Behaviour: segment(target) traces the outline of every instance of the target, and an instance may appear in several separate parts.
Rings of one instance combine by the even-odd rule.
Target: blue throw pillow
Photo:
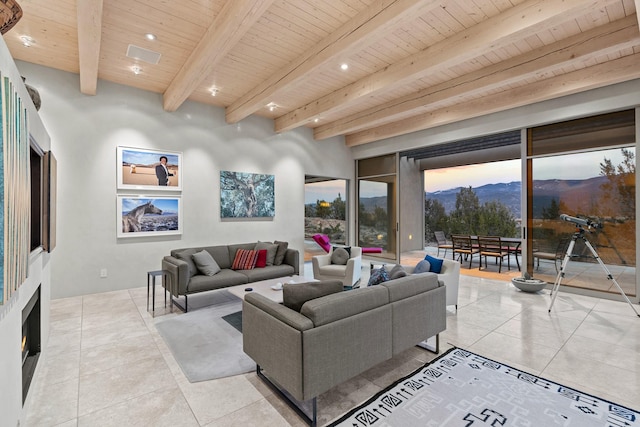
[[[418,274],[426,272],[430,272],[431,268],[431,265],[429,261],[425,260],[420,260],[414,269],[413,274]]]
[[[379,269],[376,269],[371,272],[371,275],[367,286],[374,286],[389,280],[389,275],[384,266]]]
[[[443,262],[444,260],[433,257],[429,255],[426,255],[425,260],[429,261],[431,265],[431,270],[429,271],[439,274],[441,273]]]

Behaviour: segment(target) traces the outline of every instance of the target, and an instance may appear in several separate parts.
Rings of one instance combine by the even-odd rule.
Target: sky
[[[472,165],[425,171],[425,192],[433,192],[468,186],[477,187],[488,184],[505,183],[516,181],[521,181],[521,159],[496,162],[477,165]],[[533,160],[533,178],[537,180],[552,179],[585,179],[600,176],[599,164],[606,158],[610,158],[615,166],[622,161],[621,149],[616,149],[568,155],[537,158]]]
[[[163,155],[167,157],[168,161],[167,163],[173,165],[178,165],[178,156],[174,154],[165,154],[157,152],[148,152],[137,150],[131,150],[123,149],[122,154],[122,161],[130,164],[149,165],[159,163],[159,158]]]
[[[122,208],[123,212],[128,212],[132,209],[145,203],[151,201],[153,205],[162,210],[163,214],[170,213],[178,213],[178,198],[148,198],[126,197],[122,197]]]
[[[342,199],[346,199],[346,180],[331,180],[315,183],[305,184],[305,204],[315,203],[319,200],[323,200],[331,202],[337,198],[338,194],[340,194]]]

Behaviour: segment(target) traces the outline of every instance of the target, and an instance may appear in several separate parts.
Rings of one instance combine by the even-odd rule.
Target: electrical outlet
[[[100,277],[102,278],[106,278],[107,276],[107,270],[108,269],[104,268],[100,270]]]

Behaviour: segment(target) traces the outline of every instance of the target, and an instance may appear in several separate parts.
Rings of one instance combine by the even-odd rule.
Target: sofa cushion
[[[203,250],[192,255],[195,264],[200,273],[208,276],[212,276],[216,274],[221,270],[219,266],[208,251]]]
[[[429,271],[433,272],[434,273],[439,274],[441,271],[443,263],[443,260],[441,259],[436,258],[430,255],[426,255],[425,260],[426,260],[430,263],[431,267]]]
[[[259,241],[255,246],[255,250],[267,250],[266,262],[266,266],[274,265],[275,258],[278,247],[279,246],[270,242],[263,242]]]
[[[189,294],[234,286],[248,283],[248,279],[244,274],[228,269],[222,269],[220,272],[213,276],[197,275],[191,278],[191,279],[187,285],[186,293]]]
[[[263,268],[256,268],[249,270],[237,270],[237,272],[241,273],[247,277],[249,282],[253,282],[270,279],[277,278],[283,278],[282,282],[290,280],[285,276],[291,276],[295,274],[295,271],[293,266],[287,264],[283,264],[279,266],[267,266]]]
[[[369,281],[367,286],[373,286],[378,285],[386,281],[390,280],[389,274],[386,270],[384,266],[382,266],[382,267],[378,269],[374,269],[371,273]]]
[[[280,265],[283,263],[287,249],[288,249],[288,242],[280,241],[276,241],[273,243],[278,245],[278,247],[274,261],[274,265]]]
[[[331,264],[340,265],[346,265],[350,257],[350,248],[338,247],[334,247],[331,256]]]
[[[313,322],[316,327],[320,326],[383,306],[389,302],[389,297],[388,290],[383,287],[377,286],[373,287],[362,288],[328,295],[307,301],[302,307],[300,313],[306,316]]]
[[[328,281],[323,281],[303,283],[285,283],[283,286],[283,303],[286,307],[299,312],[305,302],[317,298],[334,293],[343,291],[344,287],[342,281],[336,280],[326,280]]]
[[[228,249],[227,245],[221,245],[217,246],[205,247],[204,249],[208,251],[214,259],[221,269],[227,269],[231,268],[233,258],[230,258]]]
[[[406,270],[401,265],[397,264],[390,270],[389,275],[389,280],[394,280],[403,277],[405,277],[407,274]]]
[[[174,257],[185,262],[188,264],[189,277],[192,277],[198,273],[197,267],[192,257],[199,249],[193,248],[188,248],[190,249],[185,249],[175,252]]]
[[[253,269],[256,263],[257,257],[257,251],[253,250],[239,249],[236,253],[232,266],[232,270],[248,270]]]
[[[431,269],[431,265],[429,261],[425,260],[420,260],[416,265],[414,269],[413,274],[418,274],[426,272],[429,272]]]

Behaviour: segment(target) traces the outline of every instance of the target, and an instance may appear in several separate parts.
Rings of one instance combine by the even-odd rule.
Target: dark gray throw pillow
[[[306,301],[321,297],[327,295],[343,291],[344,287],[342,282],[338,280],[327,280],[323,281],[302,283],[285,283],[283,286],[283,304],[287,307],[298,312],[299,312]]]
[[[340,247],[334,247],[331,257],[331,264],[342,265],[346,265],[350,257],[350,255],[348,251],[344,248]]]
[[[216,274],[221,271],[220,267],[210,253],[205,250],[200,251],[202,252],[196,252],[192,257],[196,266],[201,273],[208,276],[212,276]]]
[[[389,278],[390,280],[399,279],[397,278],[405,277],[407,274],[405,270],[400,264],[396,264],[390,271],[389,274]]]
[[[267,266],[275,265],[274,262],[276,255],[277,250],[279,246],[270,242],[264,242],[258,241],[254,249],[257,250],[267,250],[266,265]]]
[[[278,248],[275,257],[274,261],[274,265],[281,265],[284,261],[285,255],[288,248],[288,242],[282,241],[277,241],[277,240],[273,243],[278,245]]]

